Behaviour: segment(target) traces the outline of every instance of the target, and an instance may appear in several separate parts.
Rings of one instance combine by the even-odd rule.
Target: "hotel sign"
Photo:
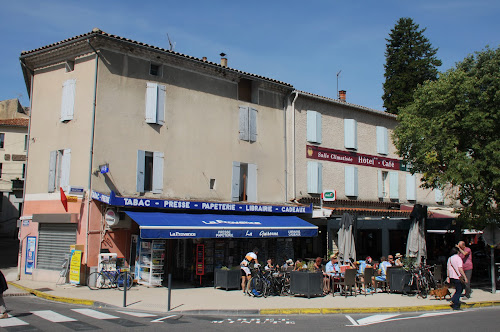
[[[394,170],[406,170],[402,168],[401,161],[397,159],[387,158],[376,156],[356,153],[356,152],[336,150],[316,146],[306,145],[306,158],[313,159],[344,163],[349,164]]]

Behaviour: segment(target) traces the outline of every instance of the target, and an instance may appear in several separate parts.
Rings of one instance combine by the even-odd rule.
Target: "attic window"
[[[252,81],[247,79],[242,78],[238,83],[238,99],[242,101],[252,102]]]
[[[67,60],[65,63],[66,72],[70,72],[74,70],[75,62],[76,61],[71,60]]]
[[[160,65],[151,63],[150,66],[150,75],[155,76],[160,76],[160,69],[161,69]]]

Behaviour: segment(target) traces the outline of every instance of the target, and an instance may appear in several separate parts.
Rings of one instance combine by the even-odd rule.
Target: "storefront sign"
[[[335,201],[336,199],[336,191],[334,190],[325,190],[324,192],[323,190],[322,197],[323,201]]]
[[[268,238],[291,237],[312,237],[317,235],[317,230],[307,229],[277,229],[273,230],[263,229],[235,229],[228,230],[206,229],[200,228],[195,230],[191,229],[167,230],[141,227],[141,238],[144,239],[171,238],[175,239],[186,238]]]
[[[205,259],[205,252],[204,247],[206,247],[202,244],[197,244],[196,249],[196,275],[200,276],[205,274],[205,265],[204,267]]]
[[[202,202],[196,201],[167,200],[153,199],[117,197],[113,195],[107,195],[93,191],[92,194],[92,199],[114,206],[133,207],[181,209],[194,210],[219,211],[252,212],[251,213],[259,212],[272,213],[299,214],[312,214],[312,203],[308,206],[287,206],[265,205],[251,204],[229,203]]]
[[[70,274],[69,279],[71,284],[80,284],[80,279],[81,261],[82,251],[76,250],[72,250],[71,253]]]
[[[401,161],[397,159],[386,158],[378,156],[360,154],[355,152],[336,150],[316,146],[306,145],[306,157],[310,159],[324,160],[326,161],[337,162],[356,165],[395,170],[401,170]]]
[[[33,271],[35,264],[36,239],[36,237],[32,236],[28,236],[26,242],[26,251],[25,270],[25,274],[27,274],[31,275]]]

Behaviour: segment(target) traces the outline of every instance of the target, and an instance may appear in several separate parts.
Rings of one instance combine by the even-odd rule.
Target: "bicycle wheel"
[[[87,281],[87,285],[89,289],[94,290],[106,288],[105,285],[105,278],[102,273],[98,272],[93,272],[88,276]]]
[[[126,281],[125,278],[125,274],[126,273],[122,272],[116,277],[115,284],[116,284],[118,289],[122,291],[123,291],[126,286],[128,291],[133,285],[133,277],[128,272],[127,274]]]
[[[263,294],[263,281],[262,279],[258,277],[255,277],[251,279],[249,290],[250,290],[249,294],[255,297],[261,297]]]

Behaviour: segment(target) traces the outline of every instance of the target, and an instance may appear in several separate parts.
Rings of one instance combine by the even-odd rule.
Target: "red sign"
[[[330,149],[316,146],[306,145],[306,158],[336,162],[364,166],[395,170],[400,170],[400,159],[385,158],[378,156],[359,154],[355,152]]]
[[[204,245],[202,244],[197,244],[196,249],[196,275],[202,276],[202,274],[203,276],[205,271],[204,262]]]

